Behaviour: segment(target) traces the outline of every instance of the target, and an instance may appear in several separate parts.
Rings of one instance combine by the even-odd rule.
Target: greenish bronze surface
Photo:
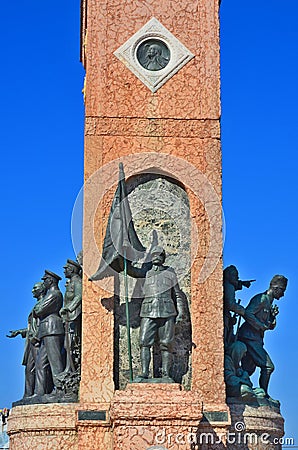
[[[239,279],[239,274],[237,268],[233,265],[229,265],[224,271],[224,342],[226,347],[232,343],[237,339],[237,331],[235,336],[233,333],[233,327],[237,322],[237,315],[238,317],[238,324],[240,324],[241,317],[245,317],[245,308],[240,304],[240,300],[237,302],[235,297],[236,291],[241,290],[244,285],[248,289],[254,280],[243,281]],[[231,312],[234,312],[233,316],[232,317]]]
[[[65,328],[65,343],[64,343],[67,355],[66,366],[65,371],[71,371],[73,372],[77,369],[80,362],[81,346],[81,333],[82,311],[82,285],[81,266],[75,261],[68,259],[64,268],[64,273],[67,280],[63,306],[60,311],[60,314],[63,320]]]
[[[46,270],[41,282],[35,284],[32,291],[33,295],[38,301],[31,312],[28,319],[28,328],[20,330],[11,331],[9,337],[14,337],[20,334],[27,339],[23,363],[26,367],[26,384],[24,398],[12,404],[15,406],[25,404],[74,402],[78,400],[78,394],[80,378],[81,352],[81,324],[82,282],[82,267],[78,262],[68,259],[63,269],[67,280],[64,298],[64,306],[62,294],[58,286],[60,276],[50,271]]]
[[[50,271],[46,270],[43,277],[46,293],[36,305],[33,310],[33,315],[39,319],[38,338],[40,342],[40,347],[37,354],[36,363],[35,385],[34,396],[42,396],[49,393],[49,387],[53,382],[54,386],[54,393],[57,386],[56,376],[64,370],[64,366],[62,354],[64,337],[64,328],[62,320],[59,313],[63,303],[63,297],[58,285],[61,278],[56,274]]]
[[[28,323],[27,328],[10,331],[10,335],[6,337],[13,338],[20,335],[24,338],[26,338],[24,354],[22,363],[25,367],[25,388],[24,399],[34,394],[35,382],[35,364],[39,347],[40,347],[40,342],[38,338],[38,320],[34,315],[32,310],[28,317]],[[37,282],[33,287],[32,292],[33,296],[37,301],[41,301],[46,291],[46,289],[43,282]]]
[[[127,271],[130,276],[143,279],[143,289],[144,298],[141,307],[140,315],[141,319],[139,339],[140,343],[141,362],[142,370],[141,375],[136,378],[136,383],[149,378],[149,369],[151,358],[151,348],[157,340],[161,352],[162,366],[161,377],[164,383],[173,382],[171,377],[172,353],[172,346],[175,335],[175,323],[180,323],[183,319],[183,308],[184,298],[179,286],[175,271],[170,267],[164,265],[165,259],[165,252],[162,247],[156,246],[151,251],[151,262],[145,265],[141,268],[137,268],[129,263]]]
[[[155,39],[148,39],[141,43],[138,48],[136,55],[138,60],[142,67],[150,71],[158,71],[166,67],[170,60],[170,51],[168,47],[164,42],[159,39],[153,38]]]
[[[260,367],[259,387],[264,390],[266,397],[269,397],[268,392],[268,388],[270,377],[274,369],[273,363],[270,357],[264,348],[264,342],[263,342],[265,331],[274,329],[276,325],[276,317],[279,311],[277,306],[273,304],[274,299],[278,300],[283,296],[287,286],[287,279],[282,275],[275,275],[271,280],[269,288],[263,293],[255,295],[250,301],[245,311],[245,323],[240,327],[238,339],[247,346],[247,353],[242,359],[242,368],[247,371],[249,375],[252,375],[257,367]]]
[[[236,341],[229,346],[226,350],[224,364],[224,374],[226,386],[226,393],[228,397],[236,397],[240,398],[245,402],[249,402],[254,401],[255,395],[252,389],[253,386],[248,374],[240,365],[240,363],[247,351],[247,348],[245,344],[239,341]]]

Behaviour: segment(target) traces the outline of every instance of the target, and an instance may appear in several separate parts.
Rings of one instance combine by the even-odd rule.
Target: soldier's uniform
[[[74,273],[69,279],[66,284],[66,290],[64,296],[64,304],[61,312],[64,322],[68,324],[68,330],[66,330],[66,335],[65,339],[69,339],[69,347],[72,353],[75,346],[80,347],[81,335],[82,309],[82,279],[80,273]],[[66,264],[74,267],[76,271],[81,271],[81,266],[76,262],[68,259]],[[67,371],[70,367],[69,355],[67,355],[67,360],[66,369]],[[67,348],[68,343],[64,346]],[[66,310],[65,313],[62,311]],[[65,268],[68,266],[64,266]]]
[[[64,308],[67,308],[69,310],[68,317],[68,321],[72,323],[71,327],[76,335],[80,335],[80,328],[82,309],[82,280],[80,275],[76,274],[67,282],[64,297]]]
[[[272,314],[272,301],[269,296],[265,293],[258,294],[251,299],[246,309],[245,322],[240,328],[238,338],[240,341],[244,342],[247,347],[247,352],[242,361],[242,368],[247,371],[249,375],[252,375],[257,367],[260,367],[261,371],[260,378],[260,387],[267,391],[268,382],[271,374],[274,370],[274,365],[269,355],[264,348],[264,344],[263,340],[265,330],[272,329],[275,327],[276,323],[275,318]]]
[[[28,324],[27,328],[20,330],[20,332],[23,338],[26,338],[24,353],[22,364],[26,367],[25,372],[25,391],[24,395],[25,397],[33,395],[34,391],[35,379],[35,363],[37,355],[39,348],[39,341],[37,337],[38,333],[38,319],[34,317],[32,309],[28,317]]]
[[[283,296],[287,286],[287,278],[282,275],[275,275],[270,282],[269,288],[265,293],[258,294],[251,299],[245,311],[245,322],[241,327],[239,331],[239,339],[246,344],[247,349],[247,353],[242,360],[242,368],[247,371],[250,376],[253,373],[256,367],[260,367],[260,372],[259,385],[265,392],[268,396],[268,386],[271,374],[274,370],[274,366],[268,354],[263,347],[264,332],[270,329],[274,329],[276,325],[276,316],[278,313],[278,308],[272,306],[274,299],[278,300]]]
[[[154,343],[154,338],[157,331],[161,350],[168,350],[174,338],[174,330],[175,318],[177,315],[177,304],[182,307],[183,300],[175,272],[172,268],[165,266],[155,266],[146,273],[143,289],[144,297],[141,308],[140,317],[142,318],[140,332],[140,346],[152,346]]]
[[[64,367],[62,355],[63,342],[64,338],[64,328],[62,320],[59,313],[63,303],[63,296],[56,283],[47,290],[45,295],[35,306],[33,310],[35,315],[40,320],[38,334],[38,338],[40,341],[40,347],[36,361],[35,395],[43,395],[48,393],[48,387],[50,383],[49,376],[49,369],[50,367],[53,382],[55,386],[55,377],[63,371]],[[53,277],[57,281],[62,279],[52,272],[46,270],[43,279],[47,277]]]
[[[162,376],[169,377],[171,362],[171,345],[174,339],[175,331],[175,320],[178,313],[182,314],[183,306],[183,295],[179,287],[178,280],[173,268],[162,265],[150,265],[145,268],[141,269],[130,266],[128,270],[129,275],[138,278],[144,278],[144,282],[143,289],[144,299],[142,303],[140,315],[141,319],[140,332],[140,339],[142,370],[142,376],[148,377],[148,373],[150,360],[150,348],[154,343],[156,334],[158,336],[158,340],[162,356]],[[161,254],[165,252],[160,246],[152,250],[152,254]]]
[[[233,331],[233,327],[236,321],[232,315],[231,316],[231,311],[241,316],[245,316],[245,308],[236,302],[236,290],[242,290],[242,282],[239,278],[238,271],[235,266],[228,266],[224,271],[224,281],[223,285],[224,291],[224,343],[226,348],[235,341],[235,337]]]

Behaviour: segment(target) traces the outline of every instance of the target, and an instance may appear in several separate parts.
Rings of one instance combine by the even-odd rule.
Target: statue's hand
[[[19,335],[20,334],[21,334],[19,330],[11,330],[9,331],[10,335],[6,335],[6,337],[11,338],[13,338]]]
[[[31,342],[34,347],[38,347],[40,346],[40,342],[38,338],[35,336],[32,338],[31,337]]]
[[[243,372],[244,372],[242,368],[237,368],[236,373],[236,374],[238,377],[242,377],[243,376]]]
[[[249,281],[243,281],[241,282],[244,287],[249,288],[251,286],[251,282]]]
[[[272,308],[271,313],[272,311],[272,314],[274,317],[278,315],[279,313],[279,307],[276,305],[275,304]]]
[[[64,317],[67,316],[69,312],[70,312],[68,308],[64,307],[62,309],[61,307],[60,314],[63,318]]]
[[[273,330],[276,326],[276,320],[274,316],[274,320],[269,324],[268,329]]]
[[[244,379],[242,376],[242,383],[247,385],[248,386],[252,388],[253,386],[253,385],[250,379],[245,377]]]

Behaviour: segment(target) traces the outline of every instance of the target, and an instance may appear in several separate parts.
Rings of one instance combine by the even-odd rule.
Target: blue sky
[[[0,138],[1,146],[1,246],[3,253],[1,260],[2,292],[0,328],[0,347],[2,366],[0,374],[0,407],[8,406],[23,395],[24,374],[22,365],[23,342],[20,337],[9,341],[5,336],[8,330],[26,326],[26,318],[33,304],[31,288],[47,268],[61,274],[66,258],[74,258],[70,227],[73,205],[82,185],[83,171],[83,123],[84,111],[81,91],[84,73],[79,61],[79,0],[16,1],[1,4],[3,21],[1,28],[2,56],[1,85],[2,89]],[[276,330],[266,333],[265,344],[276,366],[270,389],[271,395],[281,401],[286,423],[286,436],[298,439],[296,428],[298,395],[295,383],[298,367],[297,332],[297,268],[296,257],[298,253],[297,222],[298,129],[297,124],[298,0],[252,0],[248,2],[222,0],[221,13],[222,127],[223,173],[223,205],[226,223],[226,238],[224,248],[225,265],[236,264],[243,279],[256,278],[258,282],[238,295],[245,306],[251,296],[266,289],[271,277],[276,273],[282,273],[290,279],[285,297],[280,302],[280,313]]]

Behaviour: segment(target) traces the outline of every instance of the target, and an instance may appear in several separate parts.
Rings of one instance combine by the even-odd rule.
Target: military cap
[[[161,254],[165,255],[165,251],[163,247],[159,246],[154,246],[151,251],[151,255],[156,254],[160,254],[161,256]]]
[[[81,265],[77,262],[70,259],[67,259],[67,263],[65,263],[73,266],[80,270],[81,270]],[[66,266],[65,264],[64,269]]]
[[[50,270],[45,270],[45,274],[44,275],[41,279],[43,280],[49,276],[57,280],[58,281],[60,281],[62,278],[58,275],[53,272],[49,271]]]

